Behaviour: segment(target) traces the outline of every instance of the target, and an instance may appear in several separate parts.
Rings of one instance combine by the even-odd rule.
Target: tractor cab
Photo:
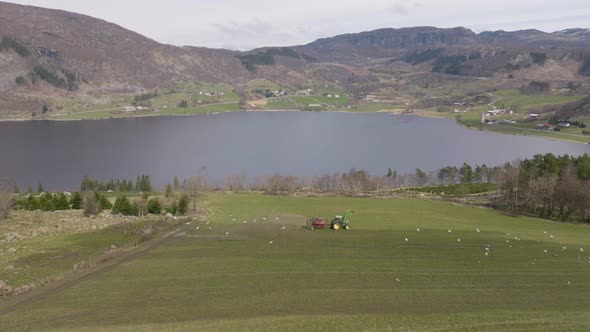
[[[339,215],[335,216],[333,220],[331,222],[331,228],[334,230],[338,230],[342,229],[349,230],[350,228],[350,220],[349,218],[352,213],[353,212],[348,212],[343,215]]]

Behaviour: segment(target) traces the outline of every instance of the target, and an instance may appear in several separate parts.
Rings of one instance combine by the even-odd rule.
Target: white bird
[[[407,238],[405,238],[404,241],[407,242],[410,240]]]
[[[544,231],[544,234],[547,234],[547,231]]]
[[[268,244],[272,244],[273,242],[274,241],[269,241]]]
[[[284,225],[281,229],[281,230],[285,230],[286,228]]]
[[[227,235],[229,235],[229,232],[224,233]]]
[[[234,222],[237,220],[235,218],[231,220]]]
[[[243,221],[243,224],[246,224],[247,222],[248,221]]]
[[[487,256],[490,254],[487,252],[484,253],[486,257]]]
[[[451,229],[448,229],[448,233],[451,233],[452,232]]]
[[[510,240],[506,240],[506,243],[510,243]]]
[[[480,261],[478,259],[477,263],[480,264]]]
[[[190,225],[190,222],[187,222],[186,225]]]
[[[420,228],[415,229],[418,231],[416,232],[420,232]]]
[[[479,234],[480,233],[480,229],[478,228],[476,228],[476,230]]]
[[[196,230],[199,230],[199,227],[197,225]]]
[[[209,230],[213,229],[211,228],[213,227],[209,227]]]
[[[512,248],[512,245],[508,246],[511,248]]]
[[[550,238],[554,238],[554,235],[550,235]]]
[[[280,218],[279,217],[275,217],[275,220],[279,220]]]
[[[571,282],[569,280],[567,284],[570,285],[571,285]]]
[[[254,220],[253,223],[256,223],[256,220]]]
[[[266,218],[262,218],[264,222],[265,220],[266,222]]]
[[[487,247],[484,249],[489,252],[491,250],[489,249],[491,248]]]
[[[545,253],[549,252],[545,249],[544,252]]]
[[[584,249],[582,248],[579,249],[580,252],[584,252]]]
[[[461,242],[461,239],[459,238],[456,240],[459,242]]]
[[[562,250],[565,251],[566,249],[566,247],[562,247]]]
[[[395,282],[400,282],[399,278],[394,279],[397,281]]]

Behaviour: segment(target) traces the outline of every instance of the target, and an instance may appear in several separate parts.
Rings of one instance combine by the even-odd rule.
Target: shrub
[[[74,209],[79,210],[77,209],[82,209],[83,201],[82,195],[78,192],[75,192],[72,196],[70,203],[71,208]]]
[[[120,195],[116,200],[112,208],[111,214],[118,214],[125,215],[129,216],[134,215],[133,210],[134,210],[131,203],[128,198],[124,195]]]
[[[185,215],[188,214],[189,201],[189,197],[185,194],[183,194],[178,204],[178,207],[177,214],[181,215]]]
[[[96,194],[92,192],[88,192],[85,194],[84,207],[84,215],[87,217],[100,214],[102,211],[102,209],[96,197]]]
[[[157,198],[153,198],[148,201],[148,205],[147,207],[148,213],[153,214],[160,214],[162,208],[160,202]]]

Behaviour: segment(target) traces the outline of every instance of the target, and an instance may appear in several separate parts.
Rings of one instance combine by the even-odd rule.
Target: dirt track
[[[105,272],[111,270],[121,263],[136,259],[147,253],[148,251],[174,239],[174,235],[185,229],[187,226],[182,226],[153,240],[145,242],[138,246],[125,251],[111,260],[97,265],[80,272],[67,277],[61,280],[56,281],[46,286],[38,288],[30,292],[13,298],[0,303],[0,316],[15,310],[21,306],[32,302],[38,299],[58,292],[71,286]]]

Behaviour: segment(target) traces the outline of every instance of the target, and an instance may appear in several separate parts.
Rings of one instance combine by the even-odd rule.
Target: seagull
[[[452,232],[451,229],[448,229],[448,233],[451,233]]]
[[[262,218],[264,222],[265,220],[266,222],[266,218]]]
[[[247,222],[248,221],[243,221],[243,224],[246,224]]]
[[[395,282],[400,282],[399,278],[394,279],[397,281]]]
[[[544,252],[545,253],[549,252],[545,249]]]
[[[281,230],[285,230],[286,228],[284,225],[281,229]]]
[[[234,222],[237,220],[235,218],[231,220]]]
[[[487,252],[484,253],[486,257],[487,256],[490,254]]]
[[[570,285],[571,285],[571,282],[569,280],[567,284]]]
[[[566,247],[562,247],[562,250],[565,251],[566,249]]]
[[[213,229],[211,228],[213,227],[209,227],[209,230]]]
[[[553,238],[554,238],[554,235],[551,235],[548,237]]]
[[[408,238],[405,238],[404,241],[407,242],[409,241]]]
[[[480,233],[480,229],[478,228],[476,228],[476,230],[479,234]]]
[[[461,239],[459,238],[456,240],[459,242],[461,242]]]
[[[547,231],[544,231],[544,234],[547,234]]]
[[[272,244],[273,242],[274,241],[269,241],[268,244]]]
[[[580,252],[584,252],[584,249],[582,248],[579,249]]]
[[[199,230],[199,227],[197,225],[196,230]]]
[[[420,232],[420,228],[415,229],[418,231],[416,232]]]
[[[187,222],[186,225],[190,225],[190,222]]]
[[[490,248],[489,247],[485,247],[485,250],[489,252]]]
[[[229,235],[229,232],[226,232],[225,235]]]
[[[510,240],[506,240],[506,243],[510,243]]]
[[[275,220],[279,220],[280,218],[279,217],[275,217]]]

